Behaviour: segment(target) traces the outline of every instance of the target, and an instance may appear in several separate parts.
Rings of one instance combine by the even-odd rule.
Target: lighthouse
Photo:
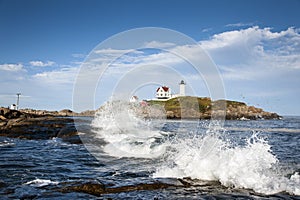
[[[179,90],[180,88],[179,96],[185,96],[185,86],[186,84],[182,79],[180,83],[179,82],[180,87]]]

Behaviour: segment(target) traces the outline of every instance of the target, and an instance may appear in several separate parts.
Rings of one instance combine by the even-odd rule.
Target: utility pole
[[[20,109],[19,108],[19,100],[21,93],[17,93],[17,99],[16,110]]]

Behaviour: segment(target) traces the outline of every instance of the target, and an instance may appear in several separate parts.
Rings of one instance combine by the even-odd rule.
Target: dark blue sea
[[[83,144],[71,144],[56,138],[45,140],[27,140],[4,137],[0,137],[0,199],[300,199],[300,117],[284,117],[280,120],[233,121],[226,121],[222,124],[216,124],[209,121],[181,120],[160,120],[144,121],[135,118],[124,120],[124,116],[117,116],[122,120],[112,120],[109,116],[99,115],[95,118],[82,118],[76,122]],[[97,196],[82,192],[70,191],[61,191],[66,186],[75,183],[95,182],[96,181],[109,187],[119,187],[157,181],[174,184],[176,186],[153,190],[142,190],[104,194]],[[189,183],[188,187],[176,187],[179,178]]]

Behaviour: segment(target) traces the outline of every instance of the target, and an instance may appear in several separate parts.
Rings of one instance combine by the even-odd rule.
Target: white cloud
[[[249,26],[253,26],[253,23],[244,23],[240,22],[238,23],[234,23],[225,25],[225,27],[242,27]]]
[[[67,68],[64,68],[56,70],[43,72],[33,75],[33,78],[38,81],[40,81],[41,84],[52,84],[50,85],[57,84],[73,84],[75,80],[79,69],[76,67],[71,67]]]
[[[239,30],[229,31],[214,35],[208,40],[200,41],[199,44],[203,49],[207,51],[210,56],[220,69],[222,75],[225,80],[238,80],[236,81],[262,79],[275,74],[278,76],[280,70],[296,70],[300,69],[300,37],[299,30],[292,28],[278,32],[272,31],[272,28],[261,28],[256,26]],[[101,55],[91,60],[91,66],[95,66],[94,70],[98,70],[108,64],[111,64],[105,73],[107,76],[127,73],[131,68],[140,67],[144,65],[176,66],[182,66],[180,73],[185,73],[188,68],[184,60],[180,55],[185,55],[187,59],[197,60],[201,60],[205,61],[207,58],[201,49],[197,45],[171,46],[171,44],[161,43],[154,41],[147,44],[159,47],[170,46],[169,51],[171,52],[161,51],[149,53],[141,51],[119,49],[107,49],[97,50],[95,53]],[[121,56],[112,63],[107,63],[116,55]],[[132,53],[126,54],[129,50]],[[172,54],[173,51],[177,54]]]
[[[201,46],[206,50],[211,50],[223,48],[230,46],[237,46],[235,47],[242,46],[253,47],[263,45],[268,42],[271,42],[275,44],[278,42],[280,47],[287,47],[287,45],[292,45],[291,42],[299,42],[300,39],[299,30],[293,28],[289,28],[286,30],[279,32],[272,32],[270,28],[264,28],[262,29],[256,26],[245,29],[230,31],[225,32],[218,34],[213,35],[211,39],[203,41],[200,41]],[[300,44],[297,43],[293,45],[298,45],[298,49]]]
[[[52,66],[56,63],[52,61],[42,62],[44,61],[31,61],[30,63],[29,61],[30,65],[37,67],[43,67]]]
[[[18,73],[0,73],[0,83],[2,87],[0,87],[0,94],[8,94],[12,93],[14,94],[18,92],[22,93],[21,98],[21,108],[49,109],[58,110],[65,108],[71,108],[72,102],[72,98],[73,84],[76,78],[78,67],[66,67],[64,68],[58,69],[51,71],[46,71],[32,75],[32,73],[25,70]],[[1,106],[5,106],[9,105],[13,102],[15,102],[15,98],[7,98],[5,99],[1,98]],[[30,96],[30,98],[22,98],[25,96]]]
[[[253,105],[260,104],[264,109],[283,114],[288,114],[295,113],[299,114],[299,108],[295,109],[295,105],[298,105],[297,99],[299,99],[300,71],[300,30],[292,27],[281,31],[275,31],[270,28],[260,28],[256,26],[239,30],[229,31],[213,35],[210,39],[198,42],[209,54],[220,70],[225,84],[226,93],[229,99],[241,100]],[[246,99],[241,99],[242,95]]]
[[[109,48],[105,49],[101,49],[94,51],[94,53],[99,54],[108,55],[112,55],[116,54],[119,55],[119,54],[121,55],[127,53],[131,51],[133,51],[133,49],[116,49]]]
[[[23,65],[21,64],[1,64],[0,66],[0,70],[14,72],[16,72],[24,70]]]
[[[144,48],[151,48],[164,49],[176,46],[174,43],[163,42],[155,41],[150,41],[152,42],[148,42],[144,44]]]
[[[255,43],[260,40],[262,36],[261,31],[262,30],[257,27],[252,27],[247,29],[237,30],[225,32],[218,34],[213,35],[211,39],[203,41],[200,41],[201,46],[206,50],[211,50],[223,48],[228,47],[233,45],[237,46],[241,46],[250,43]]]
[[[203,28],[201,32],[205,33],[206,32],[212,31],[212,28],[204,28],[204,30]]]
[[[237,79],[252,79],[267,76],[277,70],[295,70],[300,69],[300,37],[299,30],[292,28],[278,32],[274,32],[269,28],[260,28],[256,26],[250,28],[225,32],[214,35],[210,40],[200,41],[200,45],[208,52],[215,62],[223,71],[224,78]]]
[[[207,93],[202,76],[189,69],[191,68],[180,55],[197,60],[201,60],[201,56],[205,57],[202,50],[196,45],[192,45],[176,46],[170,43],[161,43],[153,40],[152,42],[146,43],[144,47],[163,48],[168,48],[169,52],[165,51],[148,51],[129,49],[104,49],[96,51],[93,55],[89,55],[91,59],[81,65],[86,67],[81,75],[77,76],[79,69],[80,62],[73,62],[73,67],[60,65],[62,68],[49,71],[43,71],[34,75],[27,74],[22,64],[4,64],[0,65],[0,79],[2,85],[6,85],[2,90],[9,87],[10,91],[14,83],[14,91],[20,91],[25,94],[27,88],[27,94],[31,96],[42,95],[47,95],[57,100],[59,105],[60,98],[56,98],[58,93],[63,98],[65,97],[71,99],[73,86],[76,77],[84,83],[83,92],[94,92],[93,81],[97,81],[104,72],[104,79],[100,81],[100,87],[102,83],[104,84],[101,93],[106,91],[111,92],[109,84],[120,84],[118,81],[124,82],[124,87],[130,85],[130,81],[134,81],[138,83],[145,81],[148,76],[158,84],[169,84],[175,90],[178,85],[178,79],[186,79],[190,87],[197,90],[200,96]],[[292,90],[299,86],[300,64],[300,37],[299,30],[294,28],[289,28],[282,31],[275,31],[270,28],[260,28],[255,26],[249,28],[224,32],[214,35],[207,40],[199,41],[199,45],[207,52],[219,69],[224,80],[229,99],[239,98],[242,93],[251,102],[262,104],[263,100],[258,98],[267,98],[280,97],[280,95],[286,95],[292,97],[297,93]],[[53,61],[31,61],[29,65],[38,67],[51,66],[55,64]],[[108,65],[112,58],[116,59],[106,71],[102,70]],[[80,59],[81,55],[73,55],[73,57]],[[284,93],[288,88],[293,88],[286,94]],[[193,86],[197,84],[198,89]],[[19,77],[19,81],[15,81]],[[65,100],[66,104],[69,100]]]
[[[270,28],[260,28],[256,26],[239,30],[229,31],[214,35],[210,39],[199,42],[199,45],[207,52],[219,69],[225,84],[225,89],[229,91],[229,99],[239,98],[241,93],[250,98],[251,94],[261,94],[257,97],[271,97],[279,96],[283,92],[291,79],[295,83],[299,83],[299,81],[289,76],[296,70],[299,75],[300,63],[300,39],[299,30],[292,28],[278,32],[274,31]],[[104,94],[106,90],[112,92],[107,88],[113,88],[114,84],[120,84],[119,81],[126,79],[126,84],[122,84],[123,87],[132,86],[131,81],[147,80],[143,77],[155,77],[156,83],[167,84],[177,83],[176,79],[184,78],[191,84],[190,86],[200,92],[198,94],[207,94],[207,89],[205,89],[205,84],[211,84],[203,81],[204,80],[212,80],[216,77],[208,71],[200,71],[204,77],[199,76],[196,71],[192,71],[189,66],[180,55],[184,56],[190,60],[204,61],[208,58],[197,44],[193,45],[174,46],[167,44],[156,42],[150,42],[147,47],[160,48],[167,47],[169,52],[165,51],[152,51],[128,49],[106,49],[98,50],[91,55],[89,60],[82,65],[86,67],[81,78],[83,83],[89,86],[93,86],[93,84],[87,84],[93,80],[98,80],[102,75],[102,79],[100,82],[101,94]],[[36,77],[47,81],[59,82],[65,78],[62,74],[66,73],[73,74],[69,71],[60,71],[46,72],[36,75]],[[169,73],[160,73],[160,71],[168,68],[174,71],[174,76],[164,75]],[[156,70],[146,71],[147,66],[155,67],[162,66]],[[203,62],[204,70],[206,70],[205,65],[212,67],[209,63]],[[271,91],[276,87],[276,94]],[[256,102],[255,96],[251,101]],[[197,83],[199,86],[194,87]],[[283,71],[285,75],[282,77]],[[199,84],[202,79],[202,84]],[[109,67],[104,71],[107,66]]]

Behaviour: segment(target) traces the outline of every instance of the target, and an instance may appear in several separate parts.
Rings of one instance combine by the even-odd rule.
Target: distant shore
[[[78,113],[73,111],[69,109],[65,109],[58,111],[39,110],[31,109],[20,109],[19,111],[23,113],[39,116],[55,116],[59,117],[72,116],[94,116],[95,112],[94,110],[88,110]]]
[[[139,113],[142,117],[149,118],[157,118],[165,117],[168,119],[211,119],[213,115],[215,117],[221,116],[228,120],[247,120],[270,119],[279,119],[282,117],[276,113],[264,111],[263,109],[246,105],[246,103],[236,101],[224,100],[213,101],[207,97],[201,97],[183,96],[181,97],[172,98],[164,101],[154,100],[145,101],[146,104],[141,104]],[[27,109],[13,110],[1,107],[0,110],[0,121],[18,118],[52,117],[61,117],[84,116],[89,116],[93,117],[98,110],[101,110],[102,106],[97,110],[88,110],[78,113],[69,109],[65,109],[58,111]]]
[[[230,120],[248,120],[271,119],[278,119],[282,118],[278,114],[265,111],[259,108],[252,106],[248,106],[244,103],[240,102],[224,100],[218,101],[212,101],[208,98],[190,97],[178,97],[163,101],[157,101],[153,100],[142,103],[144,104],[136,103],[132,104],[128,103],[126,104],[134,106],[135,110],[139,116],[146,118],[188,119],[211,119],[213,115],[218,118]],[[77,129],[75,128],[73,116],[94,116],[97,111],[90,110],[79,113],[66,109],[59,111],[54,111],[27,109],[13,110],[1,107],[0,110],[0,136],[3,136],[26,139],[50,139],[56,137],[60,138],[71,143],[81,143]],[[104,109],[101,106],[98,110]]]

